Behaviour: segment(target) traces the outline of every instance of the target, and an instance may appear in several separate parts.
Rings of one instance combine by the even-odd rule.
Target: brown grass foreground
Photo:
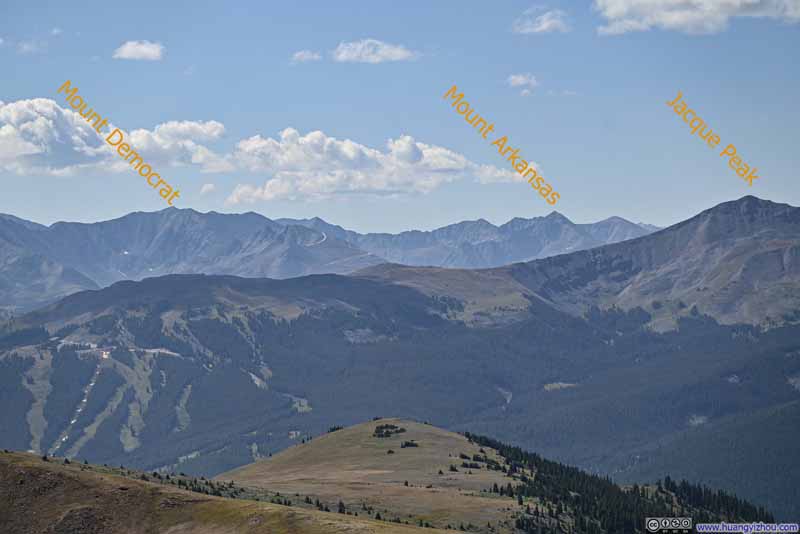
[[[318,512],[259,502],[210,497],[171,487],[83,469],[79,464],[64,465],[55,461],[44,462],[40,457],[24,453],[0,453],[0,532],[7,534],[205,534],[280,534],[284,533],[305,534],[349,533],[354,534],[412,534],[423,529],[333,513]],[[427,533],[444,531],[425,529]]]
[[[364,506],[373,508],[385,519],[398,518],[416,525],[421,520],[439,528],[472,524],[479,528],[492,524],[495,532],[511,532],[515,515],[524,509],[513,499],[481,491],[494,485],[503,486],[515,481],[500,471],[487,470],[485,464],[479,469],[463,468],[460,455],[484,455],[503,464],[504,460],[491,448],[481,448],[461,435],[429,425],[402,419],[380,419],[335,431],[285,450],[268,459],[244,466],[216,477],[220,481],[233,481],[242,486],[266,488],[290,495],[297,493],[314,497],[326,502],[343,501],[349,510],[362,511]],[[402,427],[406,431],[382,438],[372,435],[378,426],[387,424]],[[417,442],[418,447],[401,447],[403,441]],[[457,467],[458,471],[450,471],[450,465]],[[535,504],[532,499],[525,504]]]

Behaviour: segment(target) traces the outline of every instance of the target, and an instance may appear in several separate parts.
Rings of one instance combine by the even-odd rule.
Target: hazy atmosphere
[[[798,179],[800,0],[604,0],[347,2],[7,2],[0,6],[0,375],[0,534],[623,534],[713,532],[800,532],[800,185]]]

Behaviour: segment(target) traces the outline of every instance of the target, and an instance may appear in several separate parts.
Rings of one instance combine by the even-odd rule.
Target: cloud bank
[[[364,193],[380,195],[390,195],[402,193],[428,193],[446,183],[471,177],[483,183],[514,180],[512,173],[470,162],[462,155],[448,149],[419,142],[407,135],[388,140],[384,150],[377,150],[347,139],[339,140],[316,130],[303,136],[294,128],[287,128],[275,139],[256,136],[238,142],[233,159],[249,172],[273,176],[260,185],[238,185],[227,201],[228,204],[250,203],[259,200],[314,198],[321,198],[342,194]]]
[[[310,200],[355,194],[387,195],[428,193],[445,184],[461,180],[472,180],[483,184],[521,180],[516,173],[472,162],[462,155],[446,148],[417,141],[412,136],[404,135],[388,140],[383,148],[373,148],[349,139],[338,139],[318,130],[303,134],[292,128],[286,128],[274,138],[256,135],[240,140],[227,152],[215,150],[213,145],[225,136],[225,127],[221,122],[213,121],[172,121],[160,124],[151,129],[135,129],[124,135],[144,159],[162,168],[188,167],[203,173],[238,173],[246,177],[227,198],[228,205],[278,199]],[[24,175],[72,176],[88,172],[129,172],[129,168],[79,114],[48,99],[32,99],[0,104],[0,171]],[[201,189],[204,194],[214,191],[205,185]]]

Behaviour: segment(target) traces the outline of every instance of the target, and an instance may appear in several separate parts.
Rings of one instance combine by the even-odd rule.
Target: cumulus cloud
[[[302,50],[294,53],[291,59],[292,63],[297,63],[306,62],[317,61],[321,60],[321,56],[319,53],[309,50]]]
[[[51,33],[53,36],[57,36],[61,34],[62,32],[61,28],[55,27],[51,30]]]
[[[123,132],[126,141],[154,168],[165,171],[170,168],[189,167],[204,173],[238,173],[251,176],[252,183],[239,184],[226,201],[235,204],[277,199],[316,199],[353,194],[391,195],[429,192],[447,183],[465,179],[485,183],[520,180],[519,175],[511,171],[474,163],[462,155],[446,148],[421,142],[408,135],[390,139],[379,149],[347,139],[337,139],[317,130],[303,134],[292,128],[286,128],[275,138],[256,135],[238,141],[230,151],[218,151],[213,146],[226,134],[224,125],[216,121],[170,121],[154,127]],[[0,104],[0,171],[32,175],[74,175],[90,172],[130,172],[130,166],[111,149],[104,140],[114,125],[99,134],[74,110],[61,107],[51,99],[34,99]],[[201,189],[201,194],[214,192],[214,184],[206,183]]]
[[[484,184],[506,183],[513,182],[525,182],[526,180],[521,174],[507,170],[488,165],[480,165],[474,171],[476,179],[479,183]],[[535,168],[540,175],[543,172],[540,165],[536,162],[531,160],[527,160],[529,167]]]
[[[535,7],[527,10],[512,23],[512,32],[520,34],[527,34],[557,32],[566,32],[570,31],[570,27],[568,23],[568,16],[564,11],[557,9],[547,11],[538,15],[543,8]]]
[[[42,174],[69,174],[96,163],[104,159],[102,140],[84,119],[71,110],[59,107],[52,99],[32,99],[8,103],[0,103],[0,136],[2,140],[0,152],[0,169],[22,174],[34,172]]]
[[[55,101],[48,99],[29,99],[0,105],[0,134],[3,138],[0,153],[0,169],[21,174],[70,175],[89,170],[122,171],[129,167],[108,146],[103,139],[115,126],[103,130],[103,136],[99,135],[84,118],[71,109],[60,107]],[[172,121],[158,125],[152,130],[139,129],[124,133],[126,140],[150,163],[167,166],[198,166],[202,172],[224,172],[232,169],[232,165],[202,143],[219,139],[224,133],[224,125],[215,121]]]
[[[207,183],[201,186],[200,193],[202,195],[208,194],[213,192],[217,189],[216,188],[215,184],[211,183]]]
[[[221,123],[214,121],[172,121],[156,126],[154,130],[138,129],[130,132],[130,142],[139,152],[147,155],[148,161],[157,164],[173,166],[181,166],[198,165],[203,173],[224,172],[233,170],[233,165],[222,156],[200,143],[216,140],[224,134],[224,127]]]
[[[223,124],[219,122],[211,120],[206,122],[200,121],[170,121],[157,126],[154,131],[156,135],[168,140],[183,140],[210,141],[218,139],[224,135],[225,129]]]
[[[462,155],[445,148],[419,142],[407,135],[388,140],[384,150],[374,149],[347,139],[339,140],[316,130],[303,136],[295,129],[287,128],[275,139],[256,136],[239,142],[233,158],[248,171],[272,176],[261,185],[240,184],[226,200],[229,205],[276,199],[317,199],[336,195],[357,194],[392,195],[402,193],[428,193],[446,183],[471,178],[485,183],[515,180],[514,173],[476,164],[468,160]]]
[[[522,97],[531,95],[533,91],[539,84],[535,77],[529,73],[521,73],[519,74],[513,74],[508,77],[507,82],[510,87],[516,88],[520,88]]]
[[[113,58],[117,59],[140,60],[156,61],[162,59],[165,49],[163,45],[159,43],[152,42],[145,40],[140,41],[127,41],[114,51]]]
[[[13,164],[16,159],[41,152],[40,147],[24,139],[20,134],[13,126],[7,124],[0,127],[0,166]]]
[[[333,61],[342,62],[356,62],[377,64],[377,63],[397,61],[406,61],[416,58],[417,54],[401,45],[395,45],[387,43],[374,39],[365,39],[358,41],[340,43],[332,53]]]
[[[594,8],[607,20],[607,24],[598,28],[599,33],[605,35],[616,35],[634,31],[645,31],[654,28],[677,31],[693,34],[716,33],[725,29],[732,17],[747,17],[770,18],[792,23],[800,22],[800,3],[796,0],[602,0],[594,0]]]

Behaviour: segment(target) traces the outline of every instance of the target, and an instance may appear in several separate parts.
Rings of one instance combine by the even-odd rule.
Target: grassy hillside
[[[55,533],[60,534],[268,534],[327,534],[332,533],[377,534],[413,534],[418,528],[334,513],[327,513],[248,500],[237,500],[201,495],[169,486],[119,476],[98,468],[74,463],[67,465],[52,460],[45,462],[40,457],[22,453],[0,453],[0,532],[19,534]]]
[[[466,455],[470,464],[474,456],[484,456],[480,447],[468,441],[464,436],[428,425],[400,419],[382,419],[339,430],[290,448],[272,457],[221,475],[217,480],[233,480],[242,485],[263,487],[289,494],[312,495],[326,501],[341,499],[348,508],[361,509],[365,506],[418,524],[420,520],[441,527],[467,525],[510,525],[514,522],[508,509],[517,504],[482,491],[496,484],[505,485],[510,481],[502,471],[488,470],[482,461],[479,468],[464,468],[462,454]],[[385,437],[375,437],[375,429],[382,425],[393,425],[405,431]],[[501,464],[503,459],[490,449],[485,455]],[[403,447],[403,442],[415,442],[418,447]],[[459,471],[451,471],[451,465]]]
[[[333,427],[327,435],[306,441],[273,457],[211,480],[173,471],[147,472],[53,457],[3,451],[0,455],[0,531],[21,534],[175,534],[189,532],[202,534],[277,533],[307,534],[348,532],[359,533],[414,534],[416,525],[426,527],[426,532],[461,531],[486,534],[552,534],[564,532],[579,534],[637,534],[644,531],[643,517],[690,516],[697,522],[775,521],[769,513],[731,495],[667,477],[656,485],[621,487],[608,480],[482,436],[454,434],[425,424],[399,419],[379,419],[349,428]]]
[[[677,483],[667,477],[657,485],[620,487],[610,481],[485,437],[468,434],[462,435],[404,419],[378,419],[345,429],[334,429],[326,435],[295,446],[272,457],[221,475],[219,481],[232,480],[243,486],[266,488],[286,494],[303,494],[308,499],[339,500],[342,506],[417,524],[487,533],[540,533],[571,532],[593,534],[642,532],[644,517],[691,516],[697,521],[773,520],[767,512],[735,497],[685,482]]]

